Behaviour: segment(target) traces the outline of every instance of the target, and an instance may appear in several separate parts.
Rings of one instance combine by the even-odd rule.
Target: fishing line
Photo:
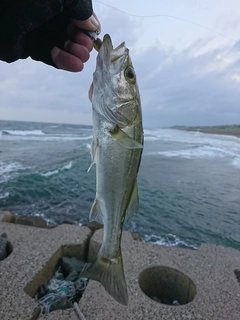
[[[112,9],[126,15],[139,18],[153,18],[164,17],[178,20],[189,23],[196,26],[203,28],[224,38],[235,42],[237,39],[232,38],[225,35],[210,28],[195,22],[179,17],[165,14],[144,15],[138,15],[129,13],[110,5],[105,3],[97,0],[92,2],[99,3]]]

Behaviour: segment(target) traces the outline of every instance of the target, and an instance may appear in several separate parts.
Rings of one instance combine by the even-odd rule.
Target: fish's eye
[[[135,83],[136,79],[136,75],[133,68],[130,67],[125,70],[125,75],[126,79],[132,83]]]

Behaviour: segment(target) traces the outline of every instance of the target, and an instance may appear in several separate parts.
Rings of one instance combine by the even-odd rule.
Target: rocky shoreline
[[[234,136],[240,138],[240,125],[223,125],[219,126],[175,126],[171,128],[174,129],[186,131],[191,131],[205,133],[210,134],[227,135]]]

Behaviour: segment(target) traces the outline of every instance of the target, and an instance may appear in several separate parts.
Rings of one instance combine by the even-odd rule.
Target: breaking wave
[[[173,158],[175,157],[189,159],[220,158],[226,158],[230,164],[240,169],[240,139],[233,136],[215,135],[196,132],[188,132],[171,129],[166,129],[150,130],[145,130],[145,139],[150,144],[155,143],[155,151],[146,151],[145,155],[159,155],[165,157]]]
[[[29,167],[24,167],[21,163],[15,162],[10,163],[2,162],[0,160],[0,183],[4,182],[10,179],[11,178],[15,177],[19,171],[20,170],[24,170],[28,168]]]
[[[12,135],[19,136],[36,135],[44,135],[45,133],[41,130],[2,130],[1,133],[3,135]]]
[[[18,138],[19,140],[44,141],[65,141],[84,140],[88,140],[92,139],[92,136],[88,136],[70,135],[53,135],[55,136],[45,134],[41,135],[32,135],[28,134],[30,135],[24,135],[18,136],[17,140]],[[8,137],[13,139],[15,140],[17,136],[18,135],[14,135],[14,136],[9,134]]]
[[[148,242],[159,245],[172,247],[176,246],[177,247],[190,248],[194,249],[198,249],[198,246],[191,244],[179,239],[176,235],[170,234],[165,235],[167,236],[151,235],[146,235],[143,237],[143,241]]]
[[[235,157],[232,162],[232,165],[240,169],[240,157]]]
[[[58,169],[44,173],[41,173],[41,176],[48,177],[53,175],[58,174],[63,171],[66,170],[68,170],[72,168],[72,162],[69,162],[69,163]]]
[[[8,197],[9,196],[9,192],[5,192],[7,193],[0,194],[0,199],[3,199]]]
[[[152,155],[156,154],[161,155],[168,157],[179,157],[189,159],[196,158],[217,157],[221,157],[228,156],[232,157],[236,156],[236,154],[232,152],[219,148],[211,146],[199,146],[191,148],[179,150],[165,151],[154,152],[148,153]]]

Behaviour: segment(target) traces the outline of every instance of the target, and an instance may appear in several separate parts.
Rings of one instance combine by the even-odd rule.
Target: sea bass
[[[120,303],[124,305],[128,304],[127,286],[124,273],[121,249],[121,238],[123,225],[125,218],[129,219],[138,211],[139,201],[137,184],[136,180],[141,158],[143,145],[143,134],[141,105],[136,76],[129,54],[124,42],[114,49],[109,35],[105,35],[97,57],[96,69],[93,75],[93,82],[89,91],[89,97],[92,102],[93,126],[93,138],[91,148],[92,165],[96,163],[96,196],[90,212],[90,221],[97,221],[104,225],[103,241],[96,259],[85,272],[82,276],[99,281],[105,288],[108,293]]]

